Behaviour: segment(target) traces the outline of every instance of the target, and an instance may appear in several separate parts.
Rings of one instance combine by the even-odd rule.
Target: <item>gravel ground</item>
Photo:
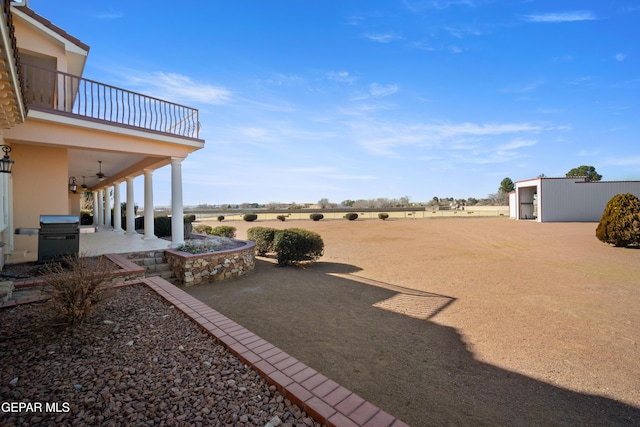
[[[0,311],[0,398],[2,405],[0,412],[0,426],[118,425],[259,426],[320,426],[301,410],[181,313],[144,286],[118,289],[116,296],[98,310],[90,321],[74,329],[55,326],[47,310],[48,303],[25,305]],[[30,403],[30,408],[10,408],[18,402]]]

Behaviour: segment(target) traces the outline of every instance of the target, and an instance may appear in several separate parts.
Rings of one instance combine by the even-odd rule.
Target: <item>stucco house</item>
[[[111,207],[127,201],[125,231],[121,228],[120,221],[114,221],[114,231],[134,233],[134,178],[144,175],[144,204],[145,232],[140,238],[154,240],[153,217],[153,171],[170,164],[173,244],[183,243],[182,163],[189,154],[204,147],[204,141],[199,138],[198,110],[192,108],[82,78],[90,47],[29,9],[27,0],[18,2],[0,0],[0,144],[6,159],[1,163],[12,170],[0,170],[0,239],[3,253],[0,258],[18,259],[37,250],[37,239],[14,233],[17,227],[39,227],[40,215],[80,215],[80,196],[84,190],[92,192],[94,204],[94,224],[98,227],[111,227]],[[120,194],[120,184],[126,182],[126,194]]]
[[[640,197],[640,181],[590,181],[585,177],[563,177],[561,178],[537,178],[519,181],[515,182],[515,190],[509,194],[510,217],[519,220],[535,220],[539,222],[599,222],[609,200],[617,194],[630,193]]]

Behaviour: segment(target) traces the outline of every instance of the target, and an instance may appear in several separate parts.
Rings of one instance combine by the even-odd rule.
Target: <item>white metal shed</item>
[[[640,197],[640,181],[589,181],[584,177],[571,177],[567,178],[538,178],[515,182],[515,193],[509,198],[510,204],[510,216],[518,220],[536,220],[540,222],[598,222],[609,200],[617,194],[630,193]]]

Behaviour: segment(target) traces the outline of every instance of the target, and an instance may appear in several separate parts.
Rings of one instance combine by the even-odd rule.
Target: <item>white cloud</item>
[[[398,40],[402,39],[402,37],[398,35],[391,33],[383,33],[379,34],[366,34],[365,37],[370,40],[375,42],[382,43],[389,43]]]
[[[385,97],[393,94],[397,92],[398,86],[394,84],[390,85],[381,85],[377,83],[371,83],[369,90],[370,95],[374,97]]]
[[[529,22],[547,23],[571,22],[593,20],[597,19],[596,15],[590,11],[578,10],[579,11],[574,11],[555,13],[537,14],[524,16],[523,19]]]
[[[615,55],[615,58],[616,60],[621,62],[625,60],[627,56],[628,55],[621,53],[619,53]]]
[[[342,83],[353,83],[356,79],[356,78],[350,75],[349,72],[345,71],[339,71],[337,72],[332,72],[328,73],[328,78]]]
[[[537,140],[529,140],[518,138],[517,138],[508,143],[508,144],[497,147],[497,150],[502,151],[509,150],[513,150],[524,147],[532,146],[537,144]]]
[[[540,80],[538,80],[524,85],[518,86],[514,86],[503,89],[502,92],[513,93],[525,93],[534,91],[538,88],[543,84],[544,84],[544,81]]]
[[[175,101],[186,102],[196,102],[204,104],[217,105],[223,104],[229,101],[232,95],[228,89],[222,87],[218,87],[208,84],[195,82],[190,77],[175,73],[156,72],[151,74],[139,73],[129,73],[127,76],[129,83],[140,88],[139,90],[159,98]]]

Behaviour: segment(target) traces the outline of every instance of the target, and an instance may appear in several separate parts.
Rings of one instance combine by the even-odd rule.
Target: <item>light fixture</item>
[[[11,158],[10,159],[9,152],[11,152],[11,147],[8,145],[0,145],[5,154],[3,158],[1,159],[0,160],[0,172],[3,173],[9,173],[9,175],[12,171],[12,167],[14,162]]]
[[[77,191],[77,187],[76,178],[72,176],[72,177],[69,178],[69,183],[68,188],[69,186],[69,191],[75,194]]]
[[[87,190],[88,188],[88,187],[85,183],[85,176],[83,176],[83,183],[81,187],[83,190]]]

